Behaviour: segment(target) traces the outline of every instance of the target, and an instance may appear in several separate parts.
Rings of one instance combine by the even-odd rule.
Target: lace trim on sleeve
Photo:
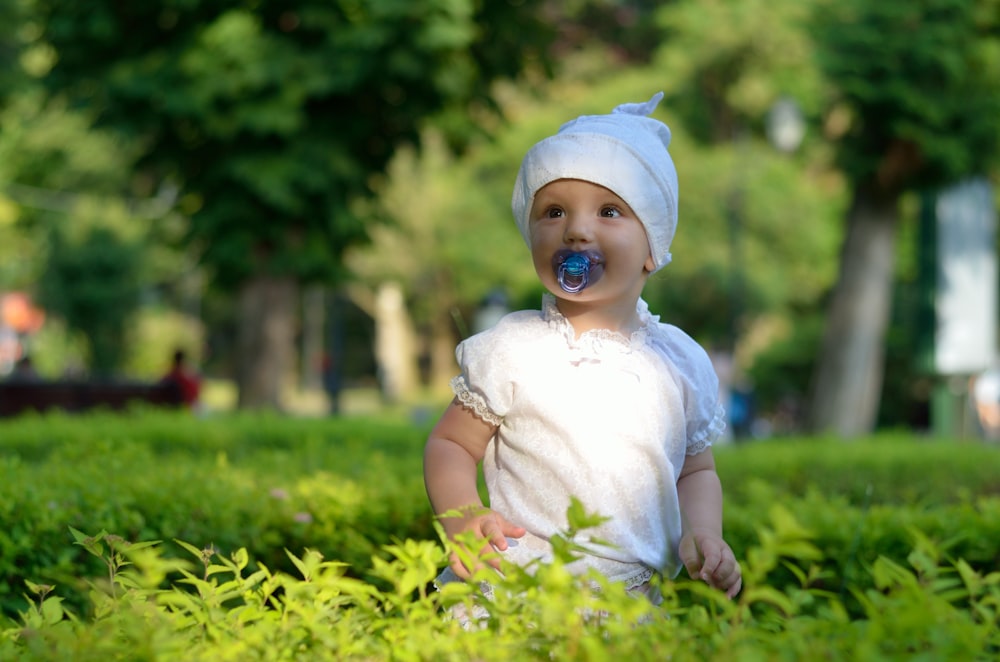
[[[700,434],[690,440],[686,449],[686,455],[696,455],[708,449],[715,440],[719,438],[726,428],[725,411],[721,404],[717,404],[713,418],[707,427],[702,430]]]
[[[463,376],[460,375],[453,378],[450,383],[452,389],[460,403],[478,417],[487,423],[492,425],[499,426],[502,421],[502,418],[493,413],[490,409],[482,396],[470,390]]]

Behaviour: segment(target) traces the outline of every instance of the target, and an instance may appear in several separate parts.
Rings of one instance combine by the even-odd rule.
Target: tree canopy
[[[245,1],[211,0],[128,3],[100,0],[84,5],[66,0],[33,0],[32,17],[38,27],[37,42],[52,54],[42,80],[52,97],[61,97],[138,148],[132,184],[149,196],[164,188],[180,188],[179,210],[191,219],[186,245],[196,252],[215,285],[240,294],[240,390],[249,406],[275,404],[293,342],[295,286],[302,281],[334,282],[343,276],[343,251],[367,240],[367,219],[358,218],[356,201],[372,195],[371,182],[401,144],[413,143],[425,121],[438,125],[452,147],[461,146],[495,111],[490,85],[498,78],[513,76],[531,64],[544,69],[551,30],[530,4],[515,2],[356,0]]]
[[[58,55],[45,80],[50,90],[87,106],[102,126],[112,127],[145,146],[138,166],[183,186],[182,208],[192,216],[191,235],[220,283],[234,285],[257,273],[291,274],[306,279],[329,279],[338,268],[343,249],[365,238],[365,224],[350,211],[352,198],[369,193],[369,177],[382,170],[398,144],[414,140],[421,121],[473,103],[489,108],[489,82],[499,76],[514,75],[534,53],[544,27],[522,3],[356,1],[234,2],[227,0],[127,3],[99,1],[85,5],[61,0],[36,0],[43,39]],[[470,129],[453,121],[468,114],[451,113],[446,126],[454,140]]]
[[[128,213],[134,201],[176,202],[175,211],[158,230],[186,230],[178,246],[212,278],[211,307],[245,315],[217,328],[255,334],[229,365],[248,366],[289,352],[295,337],[299,282],[400,281],[416,324],[464,335],[474,305],[499,285],[530,306],[538,292],[520,239],[509,223],[510,184],[524,150],[575,114],[600,112],[663,90],[668,96],[657,112],[671,126],[681,178],[681,223],[670,268],[651,281],[644,296],[666,320],[679,323],[708,345],[733,345],[744,368],[775,348],[782,368],[754,372],[784,379],[798,396],[807,391],[812,364],[880,366],[898,246],[895,230],[914,211],[903,196],[995,168],[1000,134],[998,0],[841,1],[743,0],[739,2],[595,0],[581,2],[337,0],[162,0],[146,3],[16,0],[0,8],[0,51],[21,65],[0,74],[0,285],[36,281],[43,270],[24,255],[43,255],[57,215],[25,202],[58,192],[85,192],[66,219],[81,230],[63,246],[81,242],[91,227],[113,227],[130,247]],[[879,379],[872,372],[836,369],[815,400],[838,403],[826,421],[870,421],[859,401],[878,402]],[[794,98],[809,122],[805,138],[795,153],[779,153],[768,144],[765,119],[776,99]],[[817,322],[826,301],[837,332],[820,348]],[[547,72],[556,58],[557,80],[541,87],[534,72]],[[266,377],[273,385],[289,365],[276,360]],[[863,387],[842,377],[865,373]],[[870,300],[864,311],[843,306]],[[510,85],[495,82],[529,72]]]
[[[829,82],[826,112],[830,113],[830,135],[837,143],[837,163],[853,183],[869,181],[889,192],[939,187],[971,175],[987,172],[996,165],[1000,134],[1000,2],[993,0],[961,1],[951,0],[875,3],[857,1],[819,2],[812,23],[818,65]]]

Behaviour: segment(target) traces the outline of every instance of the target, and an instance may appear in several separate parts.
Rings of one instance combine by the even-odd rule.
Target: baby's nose
[[[571,216],[567,221],[564,233],[564,242],[570,246],[589,243],[594,239],[593,223],[590,219],[580,216]]]

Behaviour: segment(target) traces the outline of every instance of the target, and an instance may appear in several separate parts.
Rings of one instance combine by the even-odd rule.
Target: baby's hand
[[[680,543],[680,556],[690,576],[695,579],[701,579],[713,587],[724,591],[729,598],[735,597],[742,587],[741,568],[728,544],[720,537],[711,533],[693,531],[684,534]]]
[[[442,516],[442,521],[450,539],[454,540],[465,533],[472,533],[476,540],[482,540],[484,544],[474,555],[498,570],[500,566],[500,558],[493,552],[506,550],[508,546],[507,537],[520,538],[527,532],[524,528],[511,523],[499,514],[489,509],[483,508],[468,513],[464,518]],[[481,566],[467,567],[458,551],[452,551],[449,560],[451,569],[462,579],[468,579]],[[462,545],[461,540],[456,543]]]

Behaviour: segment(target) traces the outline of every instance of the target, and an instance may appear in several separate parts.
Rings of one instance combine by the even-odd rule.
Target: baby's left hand
[[[728,544],[720,537],[712,533],[695,531],[683,534],[680,544],[680,556],[690,576],[695,579],[701,579],[713,587],[724,591],[729,598],[735,597],[739,592],[742,585],[741,568]]]

